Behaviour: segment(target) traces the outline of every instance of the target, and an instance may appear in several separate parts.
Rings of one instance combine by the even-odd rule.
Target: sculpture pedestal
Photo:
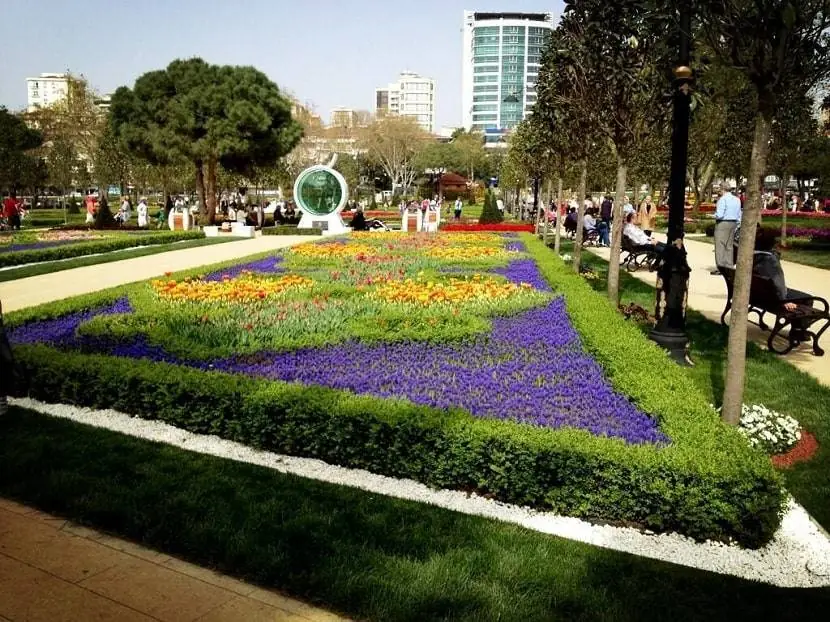
[[[320,216],[307,213],[303,213],[300,222],[297,227],[299,229],[311,229],[318,228],[322,230],[323,235],[341,235],[350,231],[351,229],[347,227],[341,217],[339,211],[331,214]]]

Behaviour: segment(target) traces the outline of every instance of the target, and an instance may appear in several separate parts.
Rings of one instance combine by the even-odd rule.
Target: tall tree
[[[584,81],[591,86],[590,102],[602,113],[596,116],[598,127],[602,135],[612,146],[617,164],[616,191],[608,280],[608,296],[614,305],[619,301],[619,258],[621,249],[623,222],[623,208],[629,168],[633,160],[635,149],[656,126],[666,122],[668,109],[661,97],[668,80],[665,72],[671,67],[669,48],[666,41],[666,32],[673,32],[669,25],[674,18],[673,12],[658,11],[652,0],[620,0],[610,3],[603,0],[567,0],[565,11],[559,26],[565,34],[570,53]]]
[[[705,3],[700,12],[701,30],[714,54],[723,62],[739,68],[751,84],[756,96],[752,110],[754,117],[754,134],[748,178],[748,196],[743,211],[730,324],[726,378],[723,400],[723,419],[736,426],[740,419],[744,388],[747,339],[747,320],[755,236],[762,205],[762,182],[766,172],[772,122],[781,112],[786,95],[792,91],[807,93],[826,81],[830,73],[830,0],[723,0]]]
[[[359,143],[366,152],[367,157],[379,165],[391,181],[393,194],[399,189],[405,190],[410,187],[419,173],[418,168],[419,156],[424,148],[429,144],[430,136],[410,117],[388,116],[378,119],[363,130]]]
[[[280,157],[288,153],[301,138],[303,128],[291,117],[291,103],[265,74],[252,67],[215,66],[195,57],[194,59],[173,61],[166,69],[147,73],[138,78],[133,88],[121,87],[113,94],[111,106],[113,127],[120,140],[148,160],[169,163],[183,158],[192,164],[195,175],[197,191],[208,222],[214,222],[217,201],[217,176],[219,167],[245,175],[257,166],[275,165]]]
[[[589,159],[599,137],[599,121],[600,111],[593,99],[596,85],[586,70],[584,55],[586,48],[582,47],[581,28],[576,17],[572,17],[570,26],[560,25],[552,34],[543,52],[537,83],[537,101],[533,111],[547,127],[547,133],[555,141],[554,148],[560,157],[565,155],[578,165],[578,198],[577,227],[572,264],[575,271],[579,274],[581,261],[583,220]],[[557,170],[559,177],[563,176],[565,167],[560,160]]]
[[[31,128],[18,116],[11,113],[4,107],[0,107],[0,189],[4,188],[10,191],[16,191],[19,186],[25,185],[25,178],[37,165],[38,159],[30,153],[40,146],[44,140],[41,132]]]
[[[782,208],[781,235],[781,246],[787,246],[787,214],[786,187],[792,173],[800,168],[805,157],[810,155],[819,133],[819,123],[814,115],[812,98],[806,92],[787,93],[778,112],[772,123],[770,145],[770,162],[768,168],[775,173],[780,181]]]

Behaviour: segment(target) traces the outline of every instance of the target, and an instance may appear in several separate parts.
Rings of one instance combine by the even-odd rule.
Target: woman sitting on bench
[[[636,248],[652,251],[658,253],[662,253],[665,247],[665,244],[657,241],[645,234],[633,221],[635,213],[631,212],[626,215],[625,220],[626,223],[622,234],[629,239]]]
[[[753,259],[753,274],[769,279],[775,287],[779,300],[786,300],[788,290],[783,271],[778,255],[774,251],[776,236],[767,234],[759,225],[756,233],[755,248]],[[788,311],[794,311],[798,306],[794,303],[784,303],[784,308]],[[793,328],[796,329],[795,322]]]

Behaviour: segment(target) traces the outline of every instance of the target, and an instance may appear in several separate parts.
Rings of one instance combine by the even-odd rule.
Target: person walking
[[[463,200],[458,196],[454,204],[454,220],[460,220],[461,218],[463,206]]]
[[[146,228],[148,225],[148,208],[146,198],[142,197],[139,202],[137,208],[138,228]]]
[[[714,235],[716,264],[717,268],[710,274],[720,274],[720,267],[734,268],[734,235],[741,218],[741,202],[733,193],[733,188],[727,185],[717,203],[715,215],[716,223]]]

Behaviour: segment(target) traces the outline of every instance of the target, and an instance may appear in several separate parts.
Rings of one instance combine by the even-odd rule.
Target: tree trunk
[[[548,179],[546,184],[547,192],[540,211],[544,214],[544,227],[543,242],[547,247],[548,243],[549,231],[550,227],[549,218],[549,213],[548,211],[551,200],[552,188],[552,180]]]
[[[766,168],[771,122],[771,115],[760,112],[756,114],[754,138],[748,182],[748,194],[742,217],[729,331],[728,352],[722,414],[724,421],[736,426],[740,420],[744,392],[747,337],[748,303],[749,303],[756,229],[761,209],[761,185]]]
[[[560,207],[562,202],[563,184],[563,180],[560,175],[557,180],[557,188],[555,212],[556,216],[555,225],[554,250],[557,256],[560,254],[561,235],[561,222],[562,220]]]
[[[206,215],[206,224],[210,225],[214,224],[216,212],[217,196],[216,190],[217,186],[217,161],[212,158],[208,160],[207,191],[207,201],[205,213]]]
[[[196,188],[199,205],[200,210],[204,209],[206,192],[206,187],[204,169],[201,161],[197,161],[195,164],[196,182]]]
[[[786,248],[787,244],[787,213],[788,211],[786,201],[786,190],[782,194],[782,213],[781,236],[781,246]],[[783,173],[781,179],[783,180],[787,180],[787,174]],[[786,188],[785,181],[779,186],[784,185]]]
[[[68,224],[67,212],[66,203],[66,195],[65,188],[61,188],[61,202],[64,218],[64,224]]]
[[[573,257],[573,267],[576,273],[580,274],[584,215],[584,200],[587,195],[586,184],[587,186],[587,160],[583,159],[580,163],[581,171],[577,201],[578,205],[577,212],[577,228],[574,242]]]
[[[617,169],[616,194],[613,209],[611,243],[607,284],[607,290],[609,299],[616,308],[619,303],[619,287],[620,259],[623,225],[623,207],[624,203],[627,177],[627,167],[623,157],[617,152]]]

